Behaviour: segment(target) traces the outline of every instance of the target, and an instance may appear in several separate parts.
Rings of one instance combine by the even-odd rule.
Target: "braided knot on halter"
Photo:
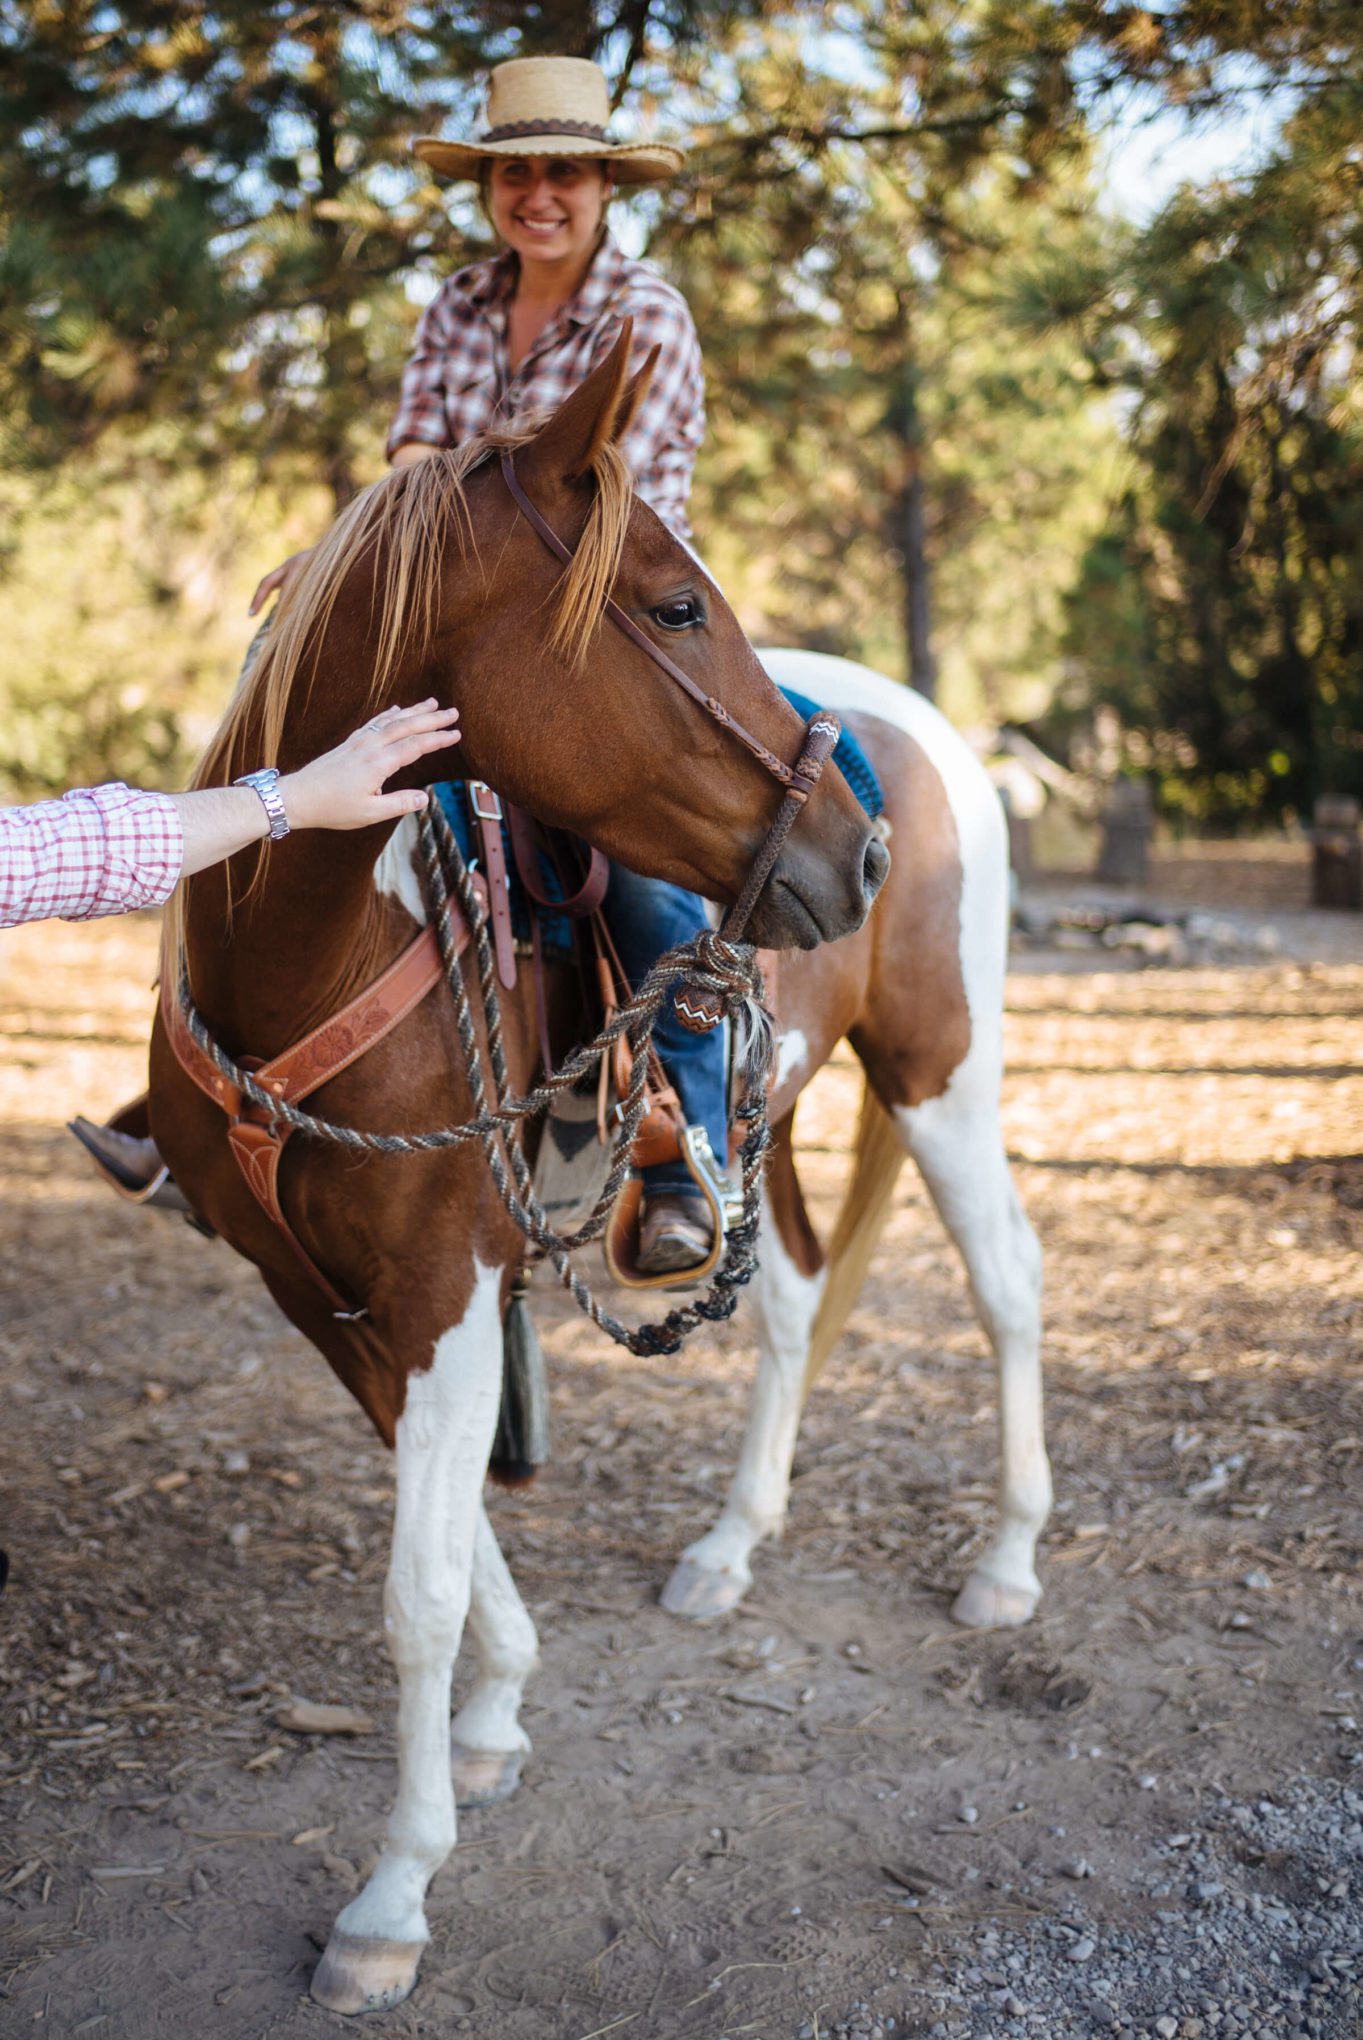
[[[733,942],[720,932],[704,930],[693,940],[685,974],[673,995],[676,1012],[683,1025],[696,1032],[708,1032],[724,1014],[737,1019],[738,1009],[763,998],[763,984],[752,945]]]

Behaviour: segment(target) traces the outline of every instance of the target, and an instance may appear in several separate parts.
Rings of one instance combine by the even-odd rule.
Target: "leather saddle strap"
[[[807,797],[817,781],[818,771],[807,773],[804,754],[794,767],[786,764],[732,716],[718,699],[708,694],[645,633],[612,598],[604,603],[605,616],[724,728],[730,731],[782,785]],[[518,479],[510,451],[503,448],[500,457],[501,470],[507,487],[521,512],[552,553],[564,564],[572,563],[573,554],[534,505]]]
[[[339,1291],[305,1249],[283,1214],[278,1191],[278,1170],[285,1144],[293,1129],[242,1118],[227,1127],[228,1144],[249,1188],[314,1284],[320,1289],[336,1315],[347,1318],[359,1315],[356,1304]]]
[[[546,1080],[554,1075],[545,980],[545,965],[539,915],[531,910],[531,959],[536,1023],[543,1073]]]
[[[444,975],[436,932],[428,926],[369,987],[292,1047],[253,1071],[260,1086],[290,1103],[299,1102],[357,1060],[405,1019]],[[190,1033],[168,977],[163,979],[161,998],[162,1018],[173,1053],[188,1077],[229,1116],[228,1141],[248,1186],[314,1283],[340,1315],[353,1316],[355,1306],[338,1291],[303,1247],[284,1215],[278,1193],[278,1163],[291,1128],[269,1117],[242,1095]],[[462,922],[456,932],[456,950],[461,954],[471,937]]]
[[[540,865],[540,838],[548,833],[526,810],[508,802],[503,804],[517,872],[531,903],[530,919],[536,1019],[543,1069],[547,1078],[554,1070],[548,1024],[541,921],[537,906],[578,920],[596,915],[609,882],[610,863],[601,852],[571,836],[565,839],[588,853],[587,872],[578,888],[556,899],[544,885]],[[552,842],[548,846],[551,857],[554,853]]]
[[[647,1049],[646,1106],[631,1155],[632,1166],[637,1170],[659,1162],[676,1162],[682,1158],[682,1136],[686,1123],[680,1098],[669,1078],[656,1048],[651,1040]],[[589,923],[595,949],[603,1018],[608,1018],[633,992],[604,916],[597,911]],[[629,1090],[634,1064],[633,1051],[623,1034],[616,1041],[609,1057],[602,1058],[598,1096],[598,1136],[604,1146],[610,1137],[610,1125],[606,1110],[608,1069],[613,1078],[618,1099],[623,1100]]]
[[[588,869],[579,889],[558,900],[549,894],[542,881],[536,832],[544,827],[522,809],[507,802],[505,809],[517,870],[526,891],[537,904],[572,918],[584,918],[599,909],[609,881],[610,865],[603,853],[584,843],[580,847],[588,851]]]
[[[262,1087],[292,1103],[303,1100],[375,1046],[418,1006],[445,973],[434,928],[427,927],[369,987],[292,1047],[262,1065],[255,1075]],[[456,953],[462,953],[470,937],[462,924],[456,932]]]
[[[292,1047],[253,1072],[262,1086],[290,1102],[297,1102],[341,1072],[387,1034],[417,1006],[444,973],[435,931],[428,926],[371,985]],[[162,1019],[179,1065],[201,1090],[231,1116],[238,1115],[243,1101],[239,1091],[190,1033],[168,979],[163,979],[161,995]],[[468,945],[469,933],[462,925],[455,934],[458,953]]]
[[[500,798],[484,781],[469,781],[465,787],[471,814],[477,826],[487,883],[489,910],[498,975],[505,989],[515,989],[517,973],[509,887],[502,831],[503,808]]]

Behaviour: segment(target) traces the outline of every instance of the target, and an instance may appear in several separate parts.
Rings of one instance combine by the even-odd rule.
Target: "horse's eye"
[[[705,613],[699,600],[693,596],[685,596],[660,605],[651,611],[651,615],[660,626],[669,630],[683,630],[697,626],[705,622]]]

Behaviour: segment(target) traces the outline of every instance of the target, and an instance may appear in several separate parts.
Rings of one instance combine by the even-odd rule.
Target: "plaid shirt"
[[[28,807],[0,810],[0,928],[52,916],[77,921],[160,904],[170,895],[181,873],[184,845],[182,821],[174,802],[166,795],[134,790],[119,782]]]
[[[511,251],[459,271],[445,283],[420,319],[387,447],[389,456],[408,441],[450,448],[492,425],[552,412],[607,355],[626,316],[634,318],[631,366],[636,369],[655,342],[662,347],[649,392],[621,445],[640,494],[679,537],[691,542],[685,505],[704,428],[704,389],[699,346],[686,300],[648,265],[625,257],[607,232],[576,295],[559,309],[513,374],[507,356],[508,318],[520,265]]]

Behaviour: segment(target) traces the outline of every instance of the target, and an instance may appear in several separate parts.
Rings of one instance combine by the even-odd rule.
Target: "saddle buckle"
[[[488,823],[500,823],[504,817],[500,796],[484,782],[472,779],[468,784],[469,801],[473,814],[478,820]],[[486,809],[482,803],[484,796],[490,805]]]

